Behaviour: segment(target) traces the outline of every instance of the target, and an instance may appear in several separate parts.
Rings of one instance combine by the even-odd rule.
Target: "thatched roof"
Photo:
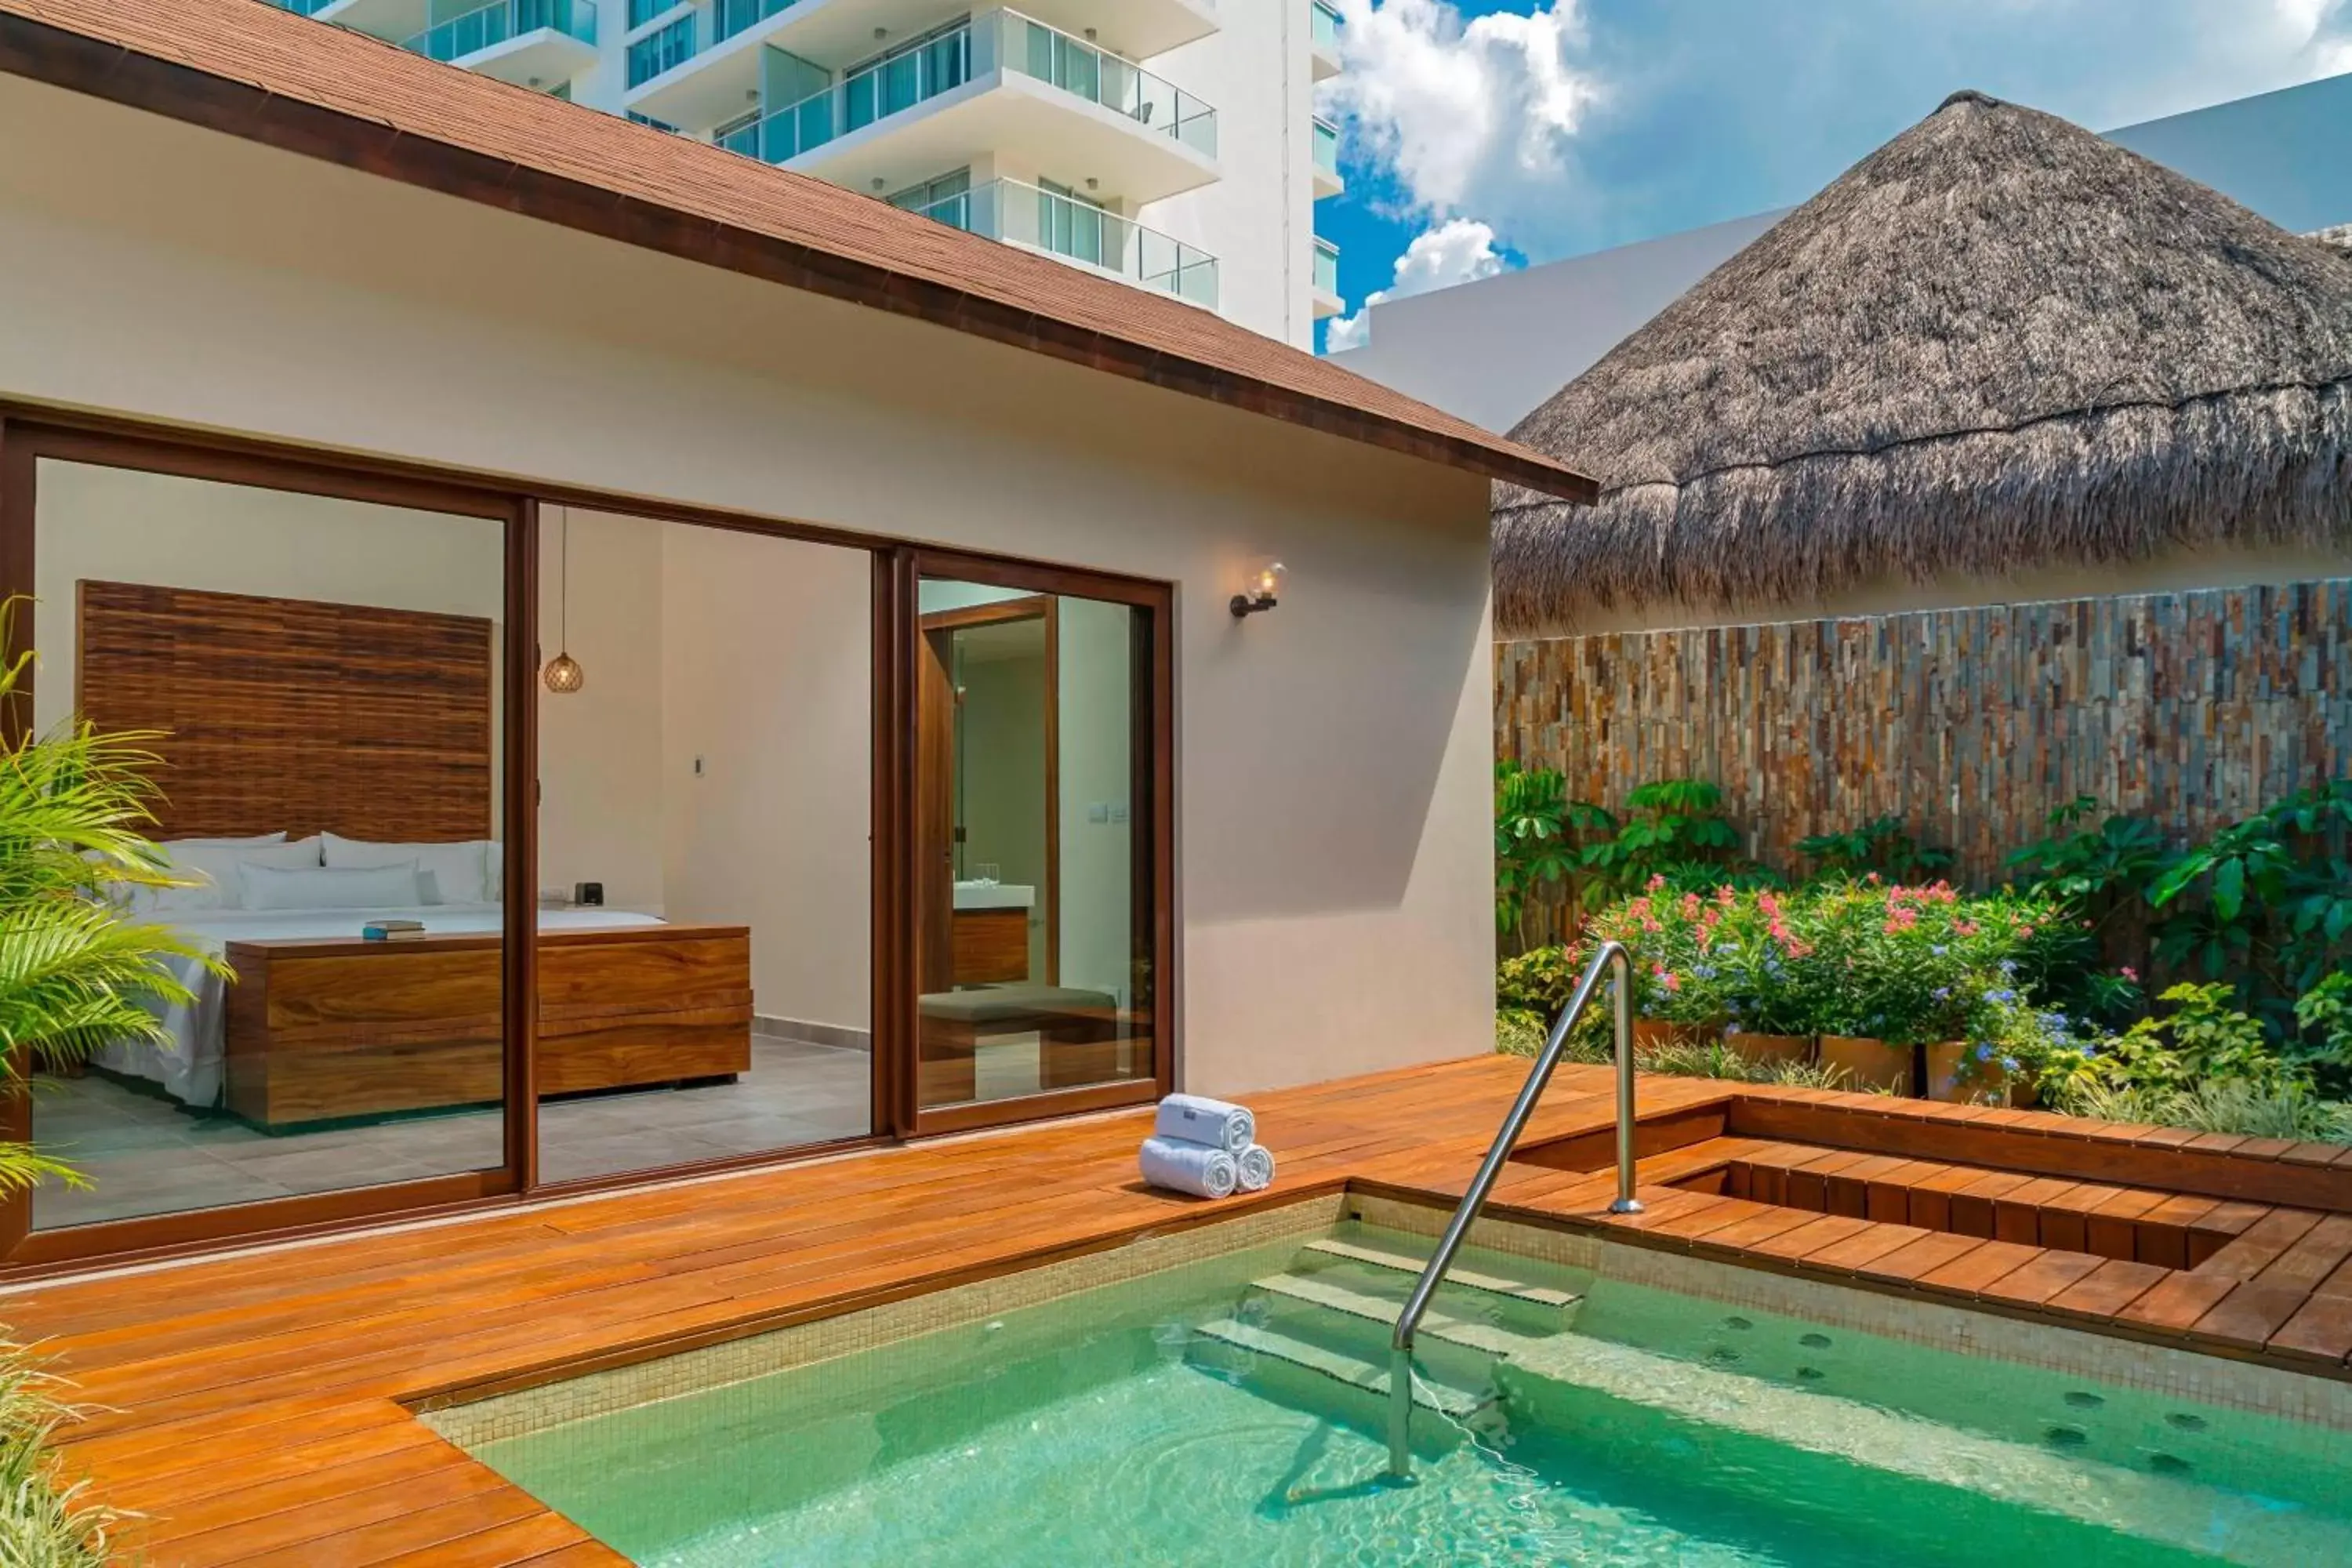
[[[1659,602],[1761,605],[1822,597],[1875,578],[2005,572],[2057,562],[2116,562],[2205,542],[2352,542],[2352,255],[2285,233],[2216,193],[2062,120],[1964,92],[1841,177],[1727,262],[1520,423],[1512,437],[1601,479],[1600,504],[1575,509],[1506,484],[1496,487],[1497,624],[1507,634],[1570,630],[1579,610]]]

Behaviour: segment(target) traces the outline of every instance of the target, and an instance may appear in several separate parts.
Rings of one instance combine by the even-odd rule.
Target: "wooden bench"
[[[976,1098],[976,1049],[982,1042],[1034,1033],[1040,1038],[1040,1090],[1049,1090],[1113,1081],[1119,1078],[1118,1054],[1123,1021],[1115,995],[1080,988],[1010,984],[926,994],[919,999],[919,1092],[925,1107],[969,1102]]]

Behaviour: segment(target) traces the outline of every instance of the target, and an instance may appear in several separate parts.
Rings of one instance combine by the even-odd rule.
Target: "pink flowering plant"
[[[1967,1038],[2025,1001],[2036,932],[2063,920],[2059,908],[2049,901],[2007,893],[1972,899],[1942,883],[1902,887],[1872,877],[1786,891],[1723,886],[1709,893],[1678,891],[1660,881],[1598,914],[1588,926],[1588,938],[1622,941],[1635,958],[1638,1013],[1643,1017],[1760,1034],[1840,1034],[1879,1038],[1901,1045]]]

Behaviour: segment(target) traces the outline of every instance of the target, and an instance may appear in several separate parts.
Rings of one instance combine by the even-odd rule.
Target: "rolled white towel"
[[[1224,1198],[1236,1190],[1239,1175],[1235,1158],[1223,1149],[1156,1135],[1142,1142],[1138,1163],[1144,1180],[1153,1185],[1207,1198]]]
[[[1255,1141],[1255,1130],[1254,1113],[1240,1106],[1202,1097],[1178,1093],[1168,1096],[1160,1102],[1155,1127],[1156,1135],[1207,1145],[1236,1156]]]
[[[1261,1192],[1272,1184],[1276,1172],[1276,1162],[1272,1152],[1263,1145],[1252,1143],[1235,1158],[1239,1190],[1247,1193]]]

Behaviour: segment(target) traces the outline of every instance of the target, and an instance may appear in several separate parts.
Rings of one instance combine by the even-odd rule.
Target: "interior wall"
[[[495,781],[502,770],[504,529],[494,521],[78,462],[42,459],[36,472],[35,717],[44,730],[73,716],[78,658],[77,584],[83,580],[131,582],[216,592],[480,616],[492,622],[493,831],[505,804]]]
[[[585,673],[580,690],[560,695],[541,690],[539,710],[540,784],[540,888],[543,896],[568,897],[581,881],[602,882],[607,906],[665,915],[667,902],[662,849],[664,584],[663,526],[644,520],[547,506],[541,512],[540,630],[541,663],[569,650]]]
[[[962,669],[963,780],[964,875],[977,876],[982,866],[992,865],[1002,884],[1032,887],[1034,894],[1029,912],[1030,974],[1041,984],[1045,974],[1045,914],[1053,896],[1046,859],[1046,822],[1049,808],[1045,726],[1047,695],[1042,634],[1035,647],[1016,656],[967,661]]]
[[[760,1015],[865,1031],[871,1016],[871,563],[866,552],[678,524],[643,524],[659,532],[664,636],[660,646],[660,837],[666,915],[674,921],[747,924],[751,928],[755,1006]]]
[[[1057,719],[1061,900],[1061,984],[1112,993],[1125,1005],[1134,1002],[1132,890],[1134,771],[1132,611],[1127,606],[1066,596],[1060,603],[1060,685]]]

